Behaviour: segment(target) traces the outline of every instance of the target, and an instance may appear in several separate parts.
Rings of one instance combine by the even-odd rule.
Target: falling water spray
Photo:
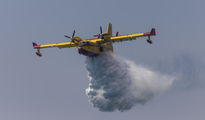
[[[134,105],[139,104],[144,104],[155,96],[161,94],[171,86],[175,78],[167,75],[163,75],[158,72],[153,71],[146,68],[142,66],[137,65],[130,61],[119,57],[113,54],[108,52],[97,57],[87,57],[86,62],[86,67],[88,72],[89,82],[89,87],[85,90],[91,104],[95,107],[99,108],[100,111],[116,111],[114,110],[125,111],[131,109]]]

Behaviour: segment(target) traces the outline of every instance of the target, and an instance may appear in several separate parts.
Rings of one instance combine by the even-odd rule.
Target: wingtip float
[[[33,43],[33,48],[36,49],[37,49],[36,55],[40,56],[41,57],[42,55],[40,51],[40,49],[45,48],[56,47],[60,48],[64,48],[77,47],[78,49],[79,54],[82,54],[86,56],[93,57],[105,52],[112,51],[113,53],[113,47],[112,43],[119,42],[121,42],[131,40],[135,40],[136,38],[143,37],[147,37],[147,42],[151,44],[152,44],[152,40],[151,40],[150,36],[155,36],[156,34],[155,28],[152,28],[150,32],[134,34],[123,35],[119,35],[119,31],[118,33],[117,31],[115,36],[112,35],[112,25],[110,22],[108,25],[107,32],[103,33],[102,31],[102,27],[100,25],[100,33],[96,35],[93,35],[98,38],[90,39],[88,39],[84,40],[77,36],[75,36],[75,29],[72,35],[72,37],[70,37],[66,35],[63,35],[67,38],[71,40],[71,42],[64,42],[60,43],[50,44],[39,45],[34,42]]]
[[[38,45],[34,42],[31,44],[33,44],[33,48],[36,49],[37,49],[36,56],[37,54],[40,58],[42,55],[40,52],[40,45]]]

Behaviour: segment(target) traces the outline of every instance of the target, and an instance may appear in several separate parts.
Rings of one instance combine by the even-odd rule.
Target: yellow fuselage
[[[78,47],[79,54],[83,54],[83,55],[91,57],[96,56],[102,53],[110,51],[113,51],[113,47],[111,42],[103,42],[99,43],[96,41],[88,40],[84,40],[86,41],[81,41]]]

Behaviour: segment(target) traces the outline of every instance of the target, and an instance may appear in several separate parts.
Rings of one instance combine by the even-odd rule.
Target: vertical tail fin
[[[112,24],[110,23],[108,24],[107,33],[110,34],[112,37]]]

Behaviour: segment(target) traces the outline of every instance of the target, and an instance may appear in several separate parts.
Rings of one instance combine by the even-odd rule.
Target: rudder
[[[108,34],[112,36],[112,24],[110,22],[108,25],[107,32]]]

